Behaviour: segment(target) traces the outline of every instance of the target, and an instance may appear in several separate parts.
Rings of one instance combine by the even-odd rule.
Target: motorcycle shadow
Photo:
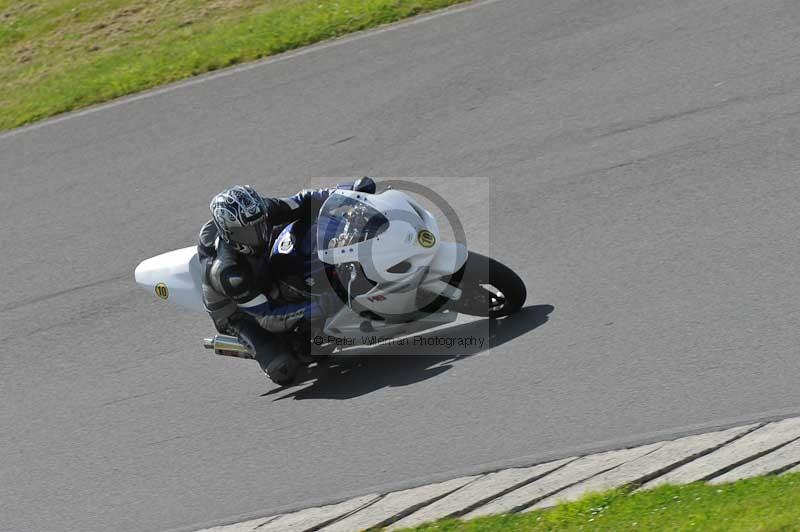
[[[337,399],[344,400],[362,396],[387,387],[405,386],[432,378],[452,368],[454,363],[497,347],[546,323],[554,307],[550,305],[537,305],[523,308],[518,314],[497,320],[482,319],[416,335],[416,342],[347,349],[346,354],[333,355],[329,361],[309,367],[293,386],[276,388],[264,393],[262,397],[272,396],[288,390],[293,391],[272,400]]]

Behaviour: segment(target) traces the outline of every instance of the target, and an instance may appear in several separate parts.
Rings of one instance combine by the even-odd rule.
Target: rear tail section
[[[177,305],[192,310],[205,311],[202,296],[202,278],[196,248],[192,246],[162,254],[143,261],[135,268],[135,280],[141,287],[161,299],[173,302]]]

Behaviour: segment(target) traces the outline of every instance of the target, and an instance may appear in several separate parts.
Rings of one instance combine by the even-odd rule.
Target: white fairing
[[[449,242],[441,242],[429,266],[428,277],[439,277],[452,274],[459,270],[467,260],[468,254],[466,246],[462,244]]]
[[[329,264],[343,264],[358,262],[362,267],[366,276],[376,284],[370,291],[354,298],[360,305],[383,316],[396,315],[402,320],[402,315],[420,310],[420,302],[431,302],[439,295],[452,293],[451,297],[458,297],[459,293],[453,293],[453,287],[440,279],[459,270],[468,257],[465,245],[441,241],[439,227],[434,217],[405,193],[393,189],[374,195],[338,189],[323,205],[320,216],[322,221],[318,227],[318,258]],[[345,331],[343,322],[351,319],[350,313],[345,308],[329,325]],[[347,220],[349,216],[362,222],[336,224],[328,220]],[[385,218],[386,223],[373,224],[374,220]],[[375,225],[381,225],[381,230],[375,230]],[[356,317],[356,324],[364,320]]]
[[[326,248],[325,243],[318,242],[318,256],[321,261],[331,264],[359,262],[369,278],[377,282],[385,282],[398,281],[407,277],[409,273],[428,265],[436,254],[441,245],[438,225],[432,215],[417,204],[401,191],[389,190],[380,194],[372,195],[343,190],[337,190],[326,202],[322,209],[323,215],[335,196],[344,196],[367,206],[376,212],[384,214],[389,219],[389,225],[380,235],[363,241],[344,244],[332,244]],[[417,235],[423,230],[429,231],[434,237],[432,245],[422,246]],[[408,272],[394,273],[388,270],[402,261],[408,261],[412,267]]]
[[[194,310],[203,311],[201,272],[196,247],[192,246],[155,256],[140,263],[135,270],[135,279],[137,283],[152,294],[172,302],[179,306]]]

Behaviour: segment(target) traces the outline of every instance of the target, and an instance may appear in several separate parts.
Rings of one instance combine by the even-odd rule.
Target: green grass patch
[[[465,1],[460,0],[48,0],[0,0],[0,129],[8,129],[43,118],[217,69],[256,59]]]
[[[583,530],[616,532],[625,531],[700,531],[704,532],[767,531],[800,531],[800,473],[787,475],[761,477],[718,486],[697,483],[683,486],[666,486],[644,492],[629,494],[621,490],[590,495],[577,502],[557,506],[548,510],[483,518],[463,522],[451,518],[408,530],[416,532],[488,532],[578,531]]]

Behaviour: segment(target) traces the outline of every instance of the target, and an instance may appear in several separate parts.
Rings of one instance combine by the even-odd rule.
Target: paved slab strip
[[[329,523],[346,516],[375,502],[381,497],[377,494],[370,494],[345,501],[340,503],[317,508],[311,508],[280,516],[278,518],[250,530],[260,532],[307,532],[318,529]],[[239,532],[238,529],[231,529],[223,528],[219,532]]]
[[[228,525],[224,525],[210,528],[201,532],[252,532],[268,522],[275,520],[282,516],[271,516],[273,517],[261,518]]]
[[[397,518],[402,517],[414,511],[421,506],[448,494],[475,480],[479,476],[469,476],[431,485],[390,493],[379,500],[360,511],[356,512],[321,529],[321,532],[351,532],[379,527],[388,524]]]
[[[783,474],[796,473],[800,473],[800,465],[799,465],[790,469]]]
[[[550,507],[561,502],[575,501],[590,492],[602,491],[613,488],[643,482],[660,475],[670,468],[677,467],[698,457],[703,454],[711,452],[754,429],[759,426],[755,424],[721,431],[681,438],[667,443],[653,452],[632,460],[606,472],[592,477],[540,501],[525,511],[530,511]]]
[[[777,472],[800,472],[800,417],[764,424],[758,423],[631,448],[557,460],[524,468],[514,468],[481,475],[463,477],[443,482],[381,495],[371,494],[332,505],[207,529],[202,532],[351,532],[382,527],[394,530],[415,526],[447,517],[471,518],[510,512],[526,512],[547,508],[559,503],[577,500],[587,493],[625,486],[641,484],[644,489],[668,483],[678,484],[704,480],[717,484]]]
[[[711,480],[710,484],[720,484],[761,475],[769,474],[800,463],[800,440],[795,440],[790,443],[768,454],[749,462]]]
[[[569,464],[553,473],[509,493],[465,515],[465,519],[516,511],[588,478],[618,466],[623,463],[632,460],[649,453],[664,445],[664,442],[633,448],[607,452],[583,457]]]
[[[723,447],[716,451],[678,468],[643,485],[641,489],[647,489],[666,484],[684,484],[702,480],[706,480],[757,457],[760,455],[800,437],[800,418],[794,418],[768,424]]]
[[[450,516],[460,515],[484,504],[495,498],[521,486],[537,479],[577,459],[577,456],[565,459],[549,462],[526,468],[514,468],[487,474],[429,505],[425,506],[390,526],[389,530],[413,527]]]

